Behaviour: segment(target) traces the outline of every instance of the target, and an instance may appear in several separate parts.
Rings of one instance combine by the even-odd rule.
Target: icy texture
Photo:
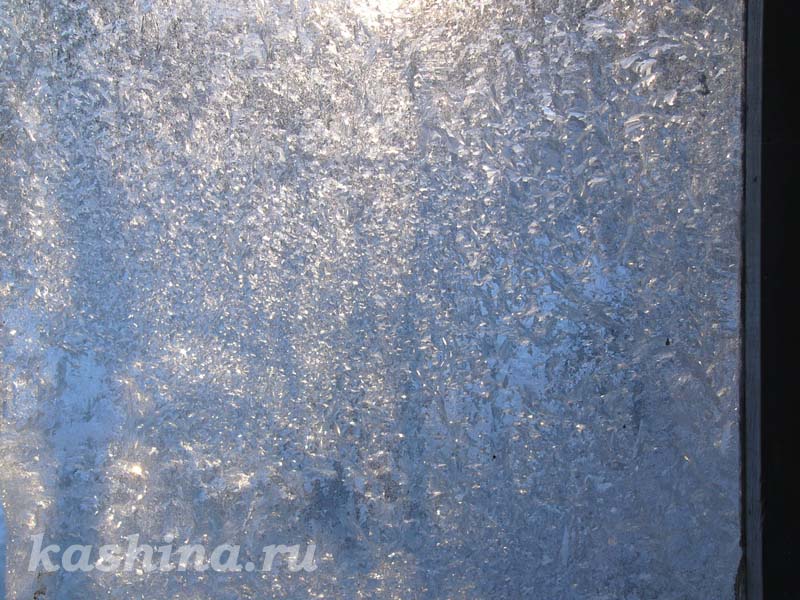
[[[3,0],[0,4],[0,482],[8,529],[8,596],[14,598],[293,599],[731,599],[739,552],[738,432],[740,125],[742,3],[738,0],[531,0],[140,1]],[[155,544],[170,532],[181,541],[238,543],[255,558],[264,544],[317,542],[318,571],[229,574],[27,573],[31,534],[40,532],[61,545],[115,543],[132,532]]]

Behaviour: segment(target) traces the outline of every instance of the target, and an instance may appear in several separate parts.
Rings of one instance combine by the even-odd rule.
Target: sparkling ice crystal
[[[300,599],[484,599],[703,600],[731,598],[740,552],[738,405],[743,2],[737,0],[234,0],[0,0],[0,492],[6,516],[7,598]],[[113,544],[134,533],[151,543],[239,544],[242,557],[258,557],[265,544],[316,544],[316,571],[179,572],[27,570],[35,533],[60,546]]]

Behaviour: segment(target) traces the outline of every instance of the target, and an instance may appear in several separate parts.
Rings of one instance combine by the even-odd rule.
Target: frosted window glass
[[[0,488],[4,512],[7,598],[78,598],[575,599],[618,600],[731,598],[740,555],[739,326],[743,2],[701,0],[370,0],[61,2],[5,0],[0,11]],[[96,569],[99,548],[132,537],[151,545],[238,545],[242,572]],[[73,571],[53,552],[55,571],[29,567],[37,535],[42,545],[91,545],[90,569]],[[264,571],[262,549],[276,544],[314,549],[313,567],[291,571],[285,554]]]

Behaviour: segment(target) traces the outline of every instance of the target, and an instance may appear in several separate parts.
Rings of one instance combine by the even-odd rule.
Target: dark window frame
[[[742,537],[743,559],[737,583],[737,599],[758,600],[763,599],[762,528],[761,375],[761,185],[762,101],[762,59],[763,9],[762,0],[746,1],[746,32],[744,122],[745,127],[744,156],[743,257],[743,300],[742,423],[742,510],[743,518]]]

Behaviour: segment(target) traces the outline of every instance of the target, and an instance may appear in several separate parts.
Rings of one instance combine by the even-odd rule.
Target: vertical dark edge
[[[762,0],[747,0],[746,5],[744,169],[743,256],[743,383],[742,391],[743,447],[743,508],[744,590],[747,600],[763,600],[763,590],[761,419],[761,292],[760,288],[761,270],[761,183],[763,4]]]

